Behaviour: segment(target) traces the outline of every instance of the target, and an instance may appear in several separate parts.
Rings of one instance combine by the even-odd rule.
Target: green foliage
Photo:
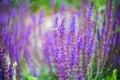
[[[45,8],[48,14],[50,11],[50,7],[51,9],[50,2],[52,0],[31,0],[30,2],[31,10],[34,12],[38,10],[40,9],[38,8]],[[81,0],[65,0],[67,6],[71,6],[77,9],[78,9],[81,2]],[[59,10],[62,2],[62,0],[56,0],[55,9],[56,11]]]
[[[113,71],[112,75],[107,76],[107,80],[118,80],[116,79],[117,77],[117,70],[116,69],[114,70]]]
[[[91,67],[89,71],[89,76],[87,76],[86,75],[85,80],[117,80],[117,71],[119,70],[112,68],[114,67],[107,66],[106,65],[104,69],[98,69],[98,65],[100,64],[97,64],[97,56],[96,55],[92,58]]]
[[[23,78],[22,80],[58,80],[58,77],[56,73],[54,72],[50,73],[49,70],[49,68],[47,66],[43,68],[39,68],[37,69],[36,67],[38,74],[35,78],[32,74],[32,72],[31,74],[28,70],[27,72],[26,66],[25,68],[24,66],[22,72]]]
[[[41,8],[45,8],[47,13],[50,13],[50,7],[51,9],[50,5],[50,1],[52,0],[30,0],[30,7],[32,12],[35,12]],[[105,8],[106,0],[101,0],[103,1],[99,0],[95,0],[94,3],[96,9],[100,12],[103,10],[105,10]],[[65,0],[65,1],[67,5],[67,6],[71,6],[77,9],[78,9],[80,5],[82,0]],[[55,9],[58,10],[59,10],[62,2],[62,0],[56,0],[56,2]],[[17,4],[20,0],[13,0],[13,5]],[[23,0],[24,2],[27,0]],[[89,0],[90,2],[93,0]]]
[[[112,72],[111,69],[109,68],[106,69],[109,71],[102,71],[102,70],[98,72],[100,73],[93,76],[95,77],[91,77],[92,74],[91,74],[85,79],[88,80],[117,80],[117,69],[114,69]],[[108,72],[110,73],[106,73],[107,72]],[[111,71],[111,72],[110,72],[110,71]]]
[[[114,0],[114,8],[116,8],[120,7],[119,3],[118,5],[119,1],[120,0]]]
[[[43,71],[38,73],[41,73],[40,76],[35,77],[29,72],[27,72],[23,73],[23,79],[21,80],[58,80],[58,78],[56,74],[49,74],[48,72]]]
[[[120,33],[120,27],[117,27],[116,30],[117,33]]]
[[[47,12],[50,10],[50,0],[31,0],[30,3],[30,7],[33,12],[34,12],[40,9],[41,8],[45,8]]]
[[[33,76],[31,73],[27,72],[26,72],[23,77],[23,80],[40,80],[38,78]]]

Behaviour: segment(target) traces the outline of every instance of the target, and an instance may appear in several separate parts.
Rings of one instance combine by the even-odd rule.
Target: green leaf
[[[120,32],[120,27],[118,27],[114,30],[117,32]]]
[[[112,75],[107,76],[107,80],[116,80],[117,78],[117,69],[113,70],[113,71]]]

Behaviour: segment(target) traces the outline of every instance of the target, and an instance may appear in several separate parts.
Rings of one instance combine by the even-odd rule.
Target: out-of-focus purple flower
[[[13,47],[15,44],[15,37],[13,35],[9,35],[9,48]]]
[[[36,18],[35,14],[32,14],[31,17],[33,22],[35,23],[36,22]]]
[[[66,2],[64,0],[61,5],[61,10],[66,10]]]
[[[81,10],[78,10],[77,14],[79,18],[81,15]]]
[[[15,9],[12,9],[12,13],[11,13],[13,18],[15,18],[16,17],[18,13],[17,14],[17,9],[13,8]]]
[[[61,15],[64,16],[64,12],[66,9],[66,2],[64,0],[61,4]]]
[[[3,23],[6,23],[8,19],[8,14],[3,14],[3,21],[2,19]]]
[[[82,0],[82,1],[84,5],[88,5],[89,3],[89,1],[87,0]]]
[[[46,61],[48,64],[50,69],[50,73],[52,73],[52,67],[53,69],[52,62],[52,58],[51,60],[52,54],[52,50],[51,46],[52,44],[52,40],[49,34],[46,33],[46,39],[45,40],[44,51],[43,50]],[[53,52],[53,54],[54,54],[54,53]]]
[[[4,43],[8,48],[10,44],[9,45],[10,39],[10,27],[8,25],[2,29],[2,36]]]
[[[30,0],[26,0],[26,5],[29,9],[30,5]]]
[[[0,14],[0,24],[2,24],[2,14]]]
[[[13,33],[14,37],[16,37],[20,36],[21,30],[20,23],[16,22],[14,24],[14,28]]]
[[[31,24],[26,30],[24,37],[25,41],[28,43],[29,42],[29,38],[32,31]]]
[[[31,63],[32,60],[31,55],[30,55],[28,50],[26,49],[24,49],[24,55],[28,65],[30,73],[31,72],[35,77],[37,75],[36,70],[32,62]]]
[[[2,3],[3,5],[7,5],[9,1],[10,0],[2,0]]]
[[[56,2],[56,0],[51,0],[50,4],[51,6],[55,6]]]
[[[45,13],[44,9],[42,9],[41,11],[40,9],[39,18],[39,25],[41,25],[42,24]]]
[[[15,62],[17,60],[19,59],[17,58],[21,56],[17,56],[17,51],[16,47],[15,47],[12,45],[9,50],[10,50],[9,53],[11,60],[11,64],[12,66],[14,61]]]

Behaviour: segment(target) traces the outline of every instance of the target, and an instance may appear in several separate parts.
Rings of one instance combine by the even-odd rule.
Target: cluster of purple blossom
[[[39,62],[42,67],[46,62],[48,64],[50,69],[50,74],[51,72],[52,74],[54,66],[56,68],[56,72],[59,80],[69,80],[73,79],[80,80],[84,80],[87,75],[88,77],[90,73],[90,69],[94,66],[92,66],[92,58],[97,57],[96,63],[95,63],[97,68],[96,73],[97,74],[100,70],[104,68],[106,61],[110,59],[112,54],[116,51],[112,51],[116,45],[120,47],[120,41],[117,45],[116,42],[120,40],[120,34],[115,32],[115,28],[119,26],[120,26],[120,10],[117,10],[112,7],[113,3],[109,1],[107,2],[106,11],[103,12],[104,18],[102,22],[102,26],[98,23],[101,23],[99,17],[100,13],[94,9],[94,2],[90,3],[86,0],[82,0],[82,3],[79,10],[77,10],[71,7],[72,8],[67,8],[67,7],[64,1],[61,5],[61,9],[59,12],[55,12],[55,8],[54,8],[56,0],[52,0],[50,4],[51,4],[52,9],[51,10],[51,15],[52,27],[50,30],[44,31],[45,27],[44,25],[45,23],[45,10],[41,9],[39,14],[39,18],[37,21],[37,18],[35,14],[30,14],[28,5],[29,1],[25,4],[21,3],[16,6],[15,8],[11,7],[11,1],[13,0],[2,0],[2,3],[0,3],[1,12],[0,15],[0,26],[1,24],[0,31],[0,80],[13,80],[13,76],[15,71],[18,73],[16,73],[16,77],[21,79],[22,78],[21,71],[21,65],[23,57],[24,57],[28,65],[29,69],[29,71],[33,73],[34,76],[38,75],[37,74],[36,69],[36,65],[38,68],[39,64],[38,65]],[[30,15],[32,23],[27,26],[25,19],[29,17]],[[11,60],[7,61],[7,59],[8,58]],[[13,68],[14,66],[16,67],[15,70]],[[117,11],[114,14],[113,11]]]
[[[53,28],[55,28],[56,29],[46,34],[50,36],[45,38],[46,44],[43,45],[47,45],[47,50],[46,49],[44,53],[48,53],[44,55],[47,56],[47,61],[51,70],[52,61],[51,56],[54,60],[53,61],[57,69],[57,73],[59,78],[59,80],[70,80],[73,78],[77,80],[81,80],[85,78],[87,76],[89,76],[91,67],[93,67],[92,64],[92,59],[96,56],[97,58],[96,63],[95,63],[97,68],[96,73],[96,74],[100,72],[100,70],[104,69],[106,62],[110,56],[110,55],[114,54],[114,51],[110,51],[111,48],[115,46],[116,40],[117,37],[115,37],[120,34],[118,33],[116,33],[114,29],[112,29],[118,27],[120,23],[118,18],[119,16],[120,15],[116,15],[115,21],[113,21],[114,15],[117,13],[113,13],[114,8],[113,7],[113,2],[108,1],[107,3],[106,10],[102,15],[104,15],[103,20],[103,24],[101,27],[99,23],[98,25],[100,19],[99,18],[100,13],[98,12],[94,13],[94,3],[93,1],[90,5],[87,0],[83,1],[83,5],[81,5],[81,7],[79,11],[75,11],[74,9],[69,10],[70,15],[70,23],[69,28],[67,23],[68,21],[66,11],[67,13],[67,8],[65,8],[65,4],[64,2],[62,5],[63,7],[61,7],[62,13],[63,14],[59,17],[56,14],[54,19]],[[58,19],[60,19],[61,23],[59,23]],[[46,52],[48,50],[50,50],[50,52]],[[111,40],[113,41],[111,44]],[[94,17],[94,19],[91,18]],[[112,35],[117,35],[115,36]]]

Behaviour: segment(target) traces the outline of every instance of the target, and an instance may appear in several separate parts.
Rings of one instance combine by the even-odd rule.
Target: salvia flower
[[[0,73],[4,74],[2,76],[2,80],[10,80],[9,76],[8,67],[6,60],[6,52],[5,48],[0,47],[0,70],[1,72]]]
[[[44,20],[46,21],[45,13],[44,9],[40,10],[38,22],[37,24],[37,19],[36,14],[33,13],[29,16],[31,16],[31,20],[33,23],[32,25],[28,26],[21,19],[25,20],[26,16],[30,13],[26,11],[28,11],[30,7],[30,0],[26,0],[26,3],[22,5],[15,6],[15,8],[11,8],[10,10],[11,10],[9,14],[7,12],[7,6],[11,6],[12,5],[8,5],[10,1],[14,1],[12,0],[2,0],[2,7],[3,12],[0,16],[0,24],[2,24],[2,28],[1,29],[2,33],[2,37],[0,37],[1,42],[0,42],[5,48],[1,47],[0,50],[0,79],[3,80],[12,80],[13,76],[16,75],[17,79],[22,79],[21,68],[22,70],[21,59],[22,55],[24,56],[26,61],[28,65],[29,70],[32,74],[33,76],[37,76],[36,70],[36,55],[39,55],[39,59],[41,55],[44,56],[42,61],[48,64],[48,65],[50,69],[50,74],[53,73],[53,68],[55,64],[56,72],[57,76],[58,74],[58,80],[70,80],[74,79],[79,80],[84,80],[89,78],[89,76],[92,78],[90,75],[89,71],[93,71],[91,70],[92,60],[93,56],[97,57],[96,61],[97,67],[95,65],[97,71],[96,72],[98,72],[104,68],[105,63],[108,58],[108,62],[109,60],[109,55],[111,60],[111,62],[114,61],[111,57],[115,57],[114,56],[110,56],[111,54],[115,52],[115,56],[119,51],[119,44],[120,36],[118,32],[116,34],[115,29],[115,28],[119,27],[120,23],[119,19],[120,19],[120,10],[119,6],[116,11],[115,15],[113,15],[113,3],[109,1],[113,1],[114,0],[107,1],[106,11],[103,11],[104,12],[99,14],[103,15],[105,13],[103,23],[102,21],[102,26],[99,25],[99,16],[98,11],[94,9],[94,1],[92,0],[92,4],[89,4],[89,0],[82,0],[79,11],[77,9],[73,9],[69,8],[69,11],[67,8],[66,1],[62,1],[60,12],[59,10],[57,14],[55,11],[56,0],[51,0],[50,2],[51,8],[52,6],[51,12],[54,14],[50,14],[51,18],[52,18],[53,24],[52,30],[42,33],[44,28]],[[39,49],[38,47],[39,40],[42,45],[42,49]],[[9,66],[7,61],[6,60],[8,56],[10,59]],[[120,62],[119,58],[118,61],[114,66],[118,66]],[[15,62],[17,63],[16,70],[13,67]],[[97,73],[93,73],[92,75],[99,76]],[[58,19],[61,20],[60,26]],[[38,53],[39,50],[41,54],[36,54]],[[71,23],[68,25],[67,21]],[[17,72],[15,73],[14,74],[14,69]],[[112,21],[114,16],[114,22]],[[106,53],[110,53],[110,55],[106,54]],[[4,5],[5,7],[5,13],[4,10]],[[26,28],[24,29],[22,31],[22,28]],[[40,27],[35,27],[35,26],[39,26]],[[20,12],[18,15],[18,11]],[[68,15],[69,12],[70,16]],[[70,21],[69,18],[67,17],[70,17]],[[33,37],[34,39],[30,38]],[[96,14],[93,13],[95,12]],[[11,16],[8,15],[10,14]],[[20,22],[21,24],[18,23]],[[96,35],[97,32],[97,37]],[[22,44],[20,43],[23,42]]]
[[[61,24],[58,30],[59,30],[60,36],[61,37],[63,37],[65,33],[65,18],[63,18],[61,22]]]

